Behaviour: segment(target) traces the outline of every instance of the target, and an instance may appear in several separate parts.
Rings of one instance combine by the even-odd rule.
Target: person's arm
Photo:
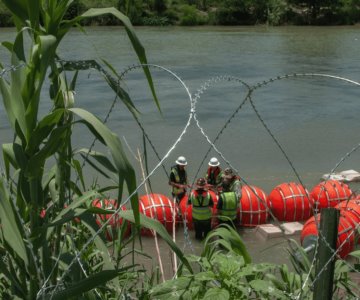
[[[242,188],[240,180],[237,180],[235,184],[235,191],[238,199],[241,199],[242,195]]]

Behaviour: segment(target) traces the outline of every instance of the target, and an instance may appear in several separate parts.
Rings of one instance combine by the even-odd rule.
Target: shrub
[[[205,16],[200,15],[198,11],[195,6],[191,5],[184,5],[182,8],[182,14],[183,14],[180,20],[180,25],[187,26],[189,26],[202,25],[207,23],[207,17]]]

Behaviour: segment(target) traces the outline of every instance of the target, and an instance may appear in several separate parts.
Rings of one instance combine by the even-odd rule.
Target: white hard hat
[[[216,157],[212,157],[214,158],[211,158],[208,164],[208,165],[213,167],[221,165],[220,164],[220,163]]]
[[[176,159],[176,164],[185,166],[186,164],[187,166],[187,162],[185,157],[183,156],[179,156],[177,160]]]

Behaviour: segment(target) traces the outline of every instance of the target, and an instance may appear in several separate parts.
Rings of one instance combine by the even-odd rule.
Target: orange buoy
[[[113,241],[115,236],[117,235],[117,231],[122,224],[123,220],[117,213],[113,218],[113,211],[108,214],[96,214],[96,223],[101,227],[107,220],[111,218],[105,229],[105,235],[108,241]],[[92,201],[92,206],[107,210],[117,210],[118,204],[115,199],[96,199]],[[129,221],[124,235],[126,237],[130,235],[131,227]],[[120,210],[126,210],[126,207],[122,206]]]
[[[348,201],[343,201],[336,205],[336,208],[342,210],[349,212],[352,216],[354,220],[355,223],[360,224],[360,200],[350,200]]]
[[[168,198],[164,195],[160,194],[151,194],[147,195],[144,195],[139,198],[139,211],[143,214],[150,218],[158,220],[159,222],[163,224],[167,231],[171,233],[173,231],[174,213],[175,215],[175,220],[176,224],[179,220],[178,211],[177,205],[174,206],[174,202]],[[150,229],[142,228],[140,234],[148,236],[154,236]]]
[[[240,225],[245,226],[254,226],[266,223],[268,218],[267,199],[265,192],[261,189],[255,186],[244,185],[242,188],[242,196],[240,200],[239,211],[239,215]]]
[[[342,258],[344,258],[352,251],[354,247],[355,233],[351,216],[348,215],[348,212],[342,211],[341,210],[340,215],[338,229],[338,233],[337,242],[336,246],[338,251],[338,255]],[[316,223],[315,220],[315,216],[313,216],[308,220],[306,222],[303,227],[300,240],[302,245],[304,244],[307,239],[318,236],[318,231],[317,226],[320,226],[320,214],[316,214]]]
[[[330,207],[334,207],[342,201],[348,200],[352,194],[351,190],[347,184],[340,182],[336,180],[328,180],[323,182],[322,182],[315,186],[311,192],[311,197],[314,204],[314,207],[318,209]]]
[[[302,221],[308,219],[312,214],[312,203],[307,189],[297,183],[292,182],[281,184],[275,187],[269,195],[267,199],[268,207],[279,221]]]
[[[180,200],[179,207],[182,217],[183,220],[186,220],[185,223],[189,230],[192,230],[193,228],[192,208],[192,204],[187,204],[188,202],[188,195],[186,195]],[[209,190],[210,195],[214,204],[212,209],[213,215],[213,216],[216,215],[217,211],[216,206],[217,206],[218,198],[217,194],[213,191]],[[212,226],[213,228],[217,226],[217,219],[212,221]]]

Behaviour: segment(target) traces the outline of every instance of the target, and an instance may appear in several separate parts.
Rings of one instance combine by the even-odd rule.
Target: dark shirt
[[[179,165],[176,165],[172,167],[171,170],[174,168],[176,168],[180,179],[180,182],[177,182],[175,178],[175,175],[172,171],[170,174],[170,182],[172,182],[182,184],[187,184],[187,174],[185,169],[181,170],[180,169],[178,166]]]

